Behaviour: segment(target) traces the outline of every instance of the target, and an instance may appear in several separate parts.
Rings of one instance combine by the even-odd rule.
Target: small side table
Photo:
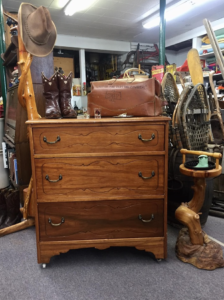
[[[194,181],[194,186],[191,188],[195,191],[192,200],[187,203],[182,203],[177,209],[175,213],[176,219],[188,228],[181,229],[176,244],[176,254],[179,259],[184,262],[189,263],[201,269],[212,270],[220,267],[224,267],[224,262],[222,249],[219,244],[209,239],[208,235],[201,229],[199,212],[203,204],[205,196],[206,178],[218,177],[221,174],[222,168],[219,164],[219,159],[223,156],[219,153],[214,153],[198,151],[189,151],[182,148],[180,152],[183,154],[183,164],[180,165],[180,172],[185,175],[193,177]],[[186,154],[201,155],[207,155],[216,159],[216,165],[215,169],[203,171],[201,170],[193,170],[185,168]]]

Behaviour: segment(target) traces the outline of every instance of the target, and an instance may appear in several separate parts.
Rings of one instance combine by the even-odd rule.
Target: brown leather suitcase
[[[135,117],[149,117],[161,115],[162,111],[161,86],[159,82],[154,78],[149,78],[136,75],[138,76],[120,79],[114,79],[102,81],[91,82],[91,91],[88,95],[88,107],[90,116],[94,117],[94,108],[101,108],[101,117],[110,117],[117,116],[124,113],[131,115]]]

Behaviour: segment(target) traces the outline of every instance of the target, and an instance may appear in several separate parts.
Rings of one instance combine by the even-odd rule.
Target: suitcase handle
[[[146,73],[142,70],[138,68],[131,68],[127,70],[124,72],[123,78],[127,77],[127,78],[131,77],[127,74],[130,72],[139,72],[139,74],[144,74]]]

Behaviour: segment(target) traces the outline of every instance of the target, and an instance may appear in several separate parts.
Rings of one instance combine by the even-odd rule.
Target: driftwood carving
[[[224,263],[222,247],[217,243],[209,239],[209,238],[205,232],[202,232],[203,238],[203,245],[192,245],[189,235],[188,228],[183,228],[180,232],[177,240],[176,247],[176,254],[178,258],[184,262],[189,263],[195,266],[200,269],[213,270],[217,268],[224,267]]]
[[[201,229],[199,212],[204,202],[206,183],[205,179],[220,175],[222,169],[219,165],[219,159],[223,156],[219,153],[215,153],[196,151],[189,151],[182,148],[180,152],[183,154],[183,163],[180,167],[180,171],[185,175],[194,177],[194,187],[193,185],[194,194],[192,200],[187,203],[182,203],[177,209],[174,216],[184,225],[188,228],[181,229],[176,245],[176,254],[178,258],[184,262],[188,262],[201,269],[212,270],[219,267],[224,267],[224,263],[222,249],[220,245],[213,241],[209,240],[207,235]],[[193,170],[185,168],[184,164],[186,160],[186,154],[200,155],[202,154],[216,158],[216,168],[211,170],[202,171]]]

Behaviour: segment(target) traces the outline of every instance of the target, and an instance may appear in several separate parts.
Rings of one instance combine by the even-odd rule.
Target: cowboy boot
[[[72,73],[71,71],[67,77],[66,77],[62,75],[58,72],[58,81],[60,100],[60,105],[62,116],[65,118],[76,118],[77,116],[77,112],[72,108],[71,103],[71,98],[72,78]]]
[[[7,210],[5,198],[5,195],[8,190],[6,187],[4,190],[3,188],[0,192],[0,226],[4,223],[7,216]]]
[[[42,71],[42,78],[43,88],[44,90],[43,94],[46,100],[45,105],[45,114],[46,118],[54,119],[61,118],[61,112],[59,104],[59,93],[57,76],[57,72],[56,71],[50,79],[46,78]]]
[[[22,215],[20,211],[20,204],[19,191],[17,190],[13,190],[12,192],[7,194],[5,197],[6,204],[7,210],[7,216],[5,222],[0,227],[0,229],[2,229],[18,223],[21,221],[22,217]]]

